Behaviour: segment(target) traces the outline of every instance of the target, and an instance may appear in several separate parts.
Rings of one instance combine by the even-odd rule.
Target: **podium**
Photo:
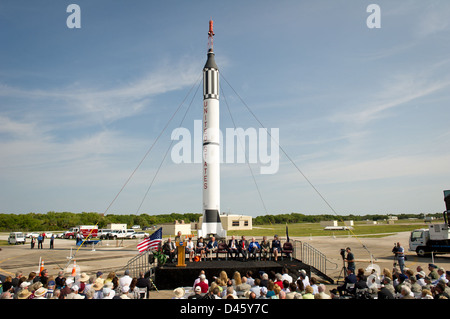
[[[178,241],[177,243],[176,241],[177,253],[177,258],[178,262],[176,266],[177,267],[186,267],[185,260],[185,249],[186,243],[182,241]]]

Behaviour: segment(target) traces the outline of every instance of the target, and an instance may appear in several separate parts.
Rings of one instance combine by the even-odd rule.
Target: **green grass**
[[[288,232],[290,237],[324,236],[344,236],[353,235],[365,237],[383,237],[393,233],[409,231],[419,228],[428,228],[428,226],[421,221],[419,222],[410,221],[406,222],[400,222],[390,225],[386,224],[372,225],[367,224],[364,222],[355,223],[351,231],[343,230],[338,230],[332,231],[326,230],[318,223],[302,223],[288,224]],[[244,235],[247,237],[252,236],[259,237],[266,236],[270,239],[276,234],[284,238],[286,237],[286,224],[268,224],[266,225],[254,225],[252,230],[232,231],[228,231],[227,235],[231,236],[232,235],[239,236]]]

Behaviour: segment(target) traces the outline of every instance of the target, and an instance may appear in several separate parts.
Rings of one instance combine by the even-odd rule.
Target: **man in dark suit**
[[[242,254],[244,262],[245,261],[247,261],[248,257],[248,242],[245,238],[245,236],[242,236],[240,241],[239,244],[239,252]]]
[[[351,269],[347,269],[347,275],[345,278],[344,283],[342,286],[338,286],[337,289],[339,293],[340,296],[342,296],[346,293],[351,293],[354,289],[354,287],[357,281],[357,278]]]
[[[173,243],[170,237],[169,237],[167,241],[168,242],[165,242],[162,248],[164,253],[165,254],[169,256],[169,261],[172,262],[173,262],[176,254],[176,246],[174,242]]]
[[[211,237],[211,239],[208,243],[206,247],[206,255],[210,254],[210,257],[212,261],[213,253],[217,251],[218,247],[218,244],[216,240],[215,241],[215,237]]]
[[[148,289],[146,291],[147,300],[149,298],[149,294],[151,289],[151,285],[149,277],[146,278],[143,272],[141,271],[139,274],[139,278],[138,278],[136,283],[136,287],[140,288],[144,288]],[[140,293],[140,299],[143,299],[143,294]]]
[[[228,242],[228,246],[227,248],[228,252],[229,257],[230,255],[230,259],[232,258],[232,254],[234,254],[234,259],[237,259],[239,255],[239,251],[238,246],[239,248],[239,243],[235,236],[233,235],[231,239]]]

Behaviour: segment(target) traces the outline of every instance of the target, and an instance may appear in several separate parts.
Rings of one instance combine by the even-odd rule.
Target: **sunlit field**
[[[376,236],[381,237],[386,236],[393,233],[409,231],[420,228],[428,228],[428,225],[422,220],[410,220],[406,221],[397,221],[393,224],[381,223],[375,225],[364,222],[355,222],[352,230],[324,230],[324,227],[319,224],[321,223],[305,223],[281,224],[254,225],[252,230],[228,231],[227,235],[241,236],[241,235],[258,237],[267,236],[269,238],[276,234],[284,238],[286,237],[286,227],[287,225],[289,237],[322,236],[347,236],[352,235],[372,237]],[[434,221],[434,223],[440,223],[440,221]],[[344,226],[340,222],[338,226]]]

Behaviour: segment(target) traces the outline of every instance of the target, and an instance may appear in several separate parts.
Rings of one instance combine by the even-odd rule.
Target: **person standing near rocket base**
[[[214,58],[213,43],[213,20],[209,21],[209,30],[208,34],[209,44],[208,55],[207,61],[203,69],[203,155],[202,176],[203,180],[202,184],[203,192],[203,219],[201,229],[198,230],[198,237],[203,237],[214,236],[219,239],[226,239],[226,230],[223,229],[219,214],[220,212],[220,135],[219,122],[220,118],[219,107],[219,71]]]

